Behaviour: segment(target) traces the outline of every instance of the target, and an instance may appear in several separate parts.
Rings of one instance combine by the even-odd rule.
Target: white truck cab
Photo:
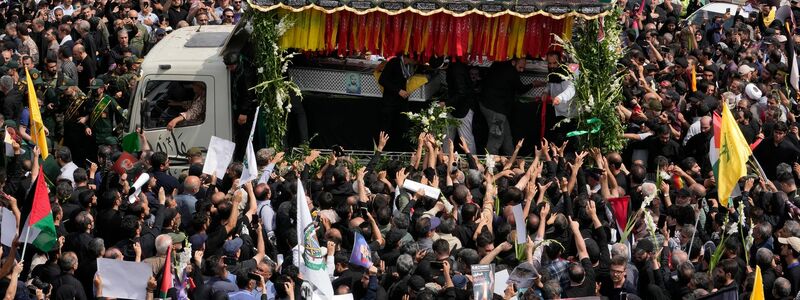
[[[209,144],[211,136],[216,136],[233,141],[233,127],[230,74],[223,62],[223,51],[231,36],[235,26],[225,25],[197,26],[182,28],[171,33],[158,42],[146,57],[141,65],[141,78],[131,101],[129,130],[141,127],[152,150],[166,152],[174,165],[186,165],[186,152],[189,148],[197,146],[204,148]],[[179,122],[172,131],[167,130],[167,124],[173,119],[187,110],[192,111],[192,116],[187,120]],[[204,111],[197,109],[199,104],[191,105],[196,101],[203,101]]]

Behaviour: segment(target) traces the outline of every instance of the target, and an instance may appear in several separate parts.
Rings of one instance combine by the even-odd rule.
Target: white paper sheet
[[[11,247],[14,238],[18,231],[16,222],[16,218],[13,213],[13,212],[8,209],[4,208],[0,208],[0,211],[2,211],[2,222],[0,226],[0,244]]]
[[[438,199],[441,192],[440,189],[421,184],[421,183],[407,179],[403,182],[403,188],[415,193],[422,188],[425,192],[425,196],[434,199]]]
[[[527,243],[527,239],[526,224],[525,216],[523,216],[523,208],[521,203],[512,207],[512,209],[515,221],[516,231],[516,239],[518,244],[521,245]]]
[[[231,142],[231,141],[214,136],[212,136],[209,144],[205,162],[203,168],[203,173],[211,175],[212,173],[221,179],[225,174],[227,168],[232,158],[235,147],[235,143]]]
[[[4,140],[5,148],[5,155],[8,157],[12,157],[15,155],[13,149],[13,141],[8,131],[8,127],[5,130],[5,136]]]
[[[503,296],[505,292],[505,288],[507,287],[507,281],[509,277],[509,273],[507,269],[503,270],[495,273],[495,277],[494,292],[495,294]]]
[[[139,263],[115,260],[113,259],[97,258],[97,274],[102,280],[102,297],[133,299],[146,299],[146,293],[147,282],[152,274],[152,269],[150,265],[146,263]]]

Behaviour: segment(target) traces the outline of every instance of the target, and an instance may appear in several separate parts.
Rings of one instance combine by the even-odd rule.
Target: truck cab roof
[[[150,52],[151,54],[158,53],[158,55],[149,55],[145,57],[143,65],[157,66],[167,64],[172,64],[184,62],[192,62],[205,61],[205,63],[217,63],[222,64],[222,60],[221,51],[227,42],[235,26],[229,25],[215,25],[213,26],[195,26],[185,27],[174,31],[166,36],[153,47]]]

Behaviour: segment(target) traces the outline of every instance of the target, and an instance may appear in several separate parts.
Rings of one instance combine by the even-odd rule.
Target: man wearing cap
[[[751,74],[756,70],[750,66],[746,64],[742,64],[744,65],[739,66],[737,71],[740,79],[746,82],[748,82],[752,79]]]
[[[91,103],[89,107],[93,107],[89,115],[89,125],[90,129],[87,133],[94,136],[97,145],[115,145],[117,141],[114,131],[114,124],[118,125],[124,123],[125,119],[122,108],[113,97],[108,96],[105,92],[105,83],[99,79],[93,79],[89,88],[92,92]]]
[[[792,286],[792,295],[797,294],[800,287],[800,237],[781,237],[777,239],[780,247],[778,252],[784,264],[784,275],[790,282]]]

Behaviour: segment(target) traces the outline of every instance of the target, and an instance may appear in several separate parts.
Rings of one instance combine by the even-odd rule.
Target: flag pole
[[[699,216],[695,216],[695,221],[694,230],[691,237],[690,241],[689,248],[686,249],[686,253],[688,254],[692,252],[691,251],[693,244],[696,232],[697,232],[697,228],[699,221]],[[691,264],[691,259],[689,256],[689,261]]]
[[[26,250],[27,248],[30,231],[30,226],[28,226],[26,230],[26,234],[24,242],[23,249],[21,257],[21,259],[24,259]]]

